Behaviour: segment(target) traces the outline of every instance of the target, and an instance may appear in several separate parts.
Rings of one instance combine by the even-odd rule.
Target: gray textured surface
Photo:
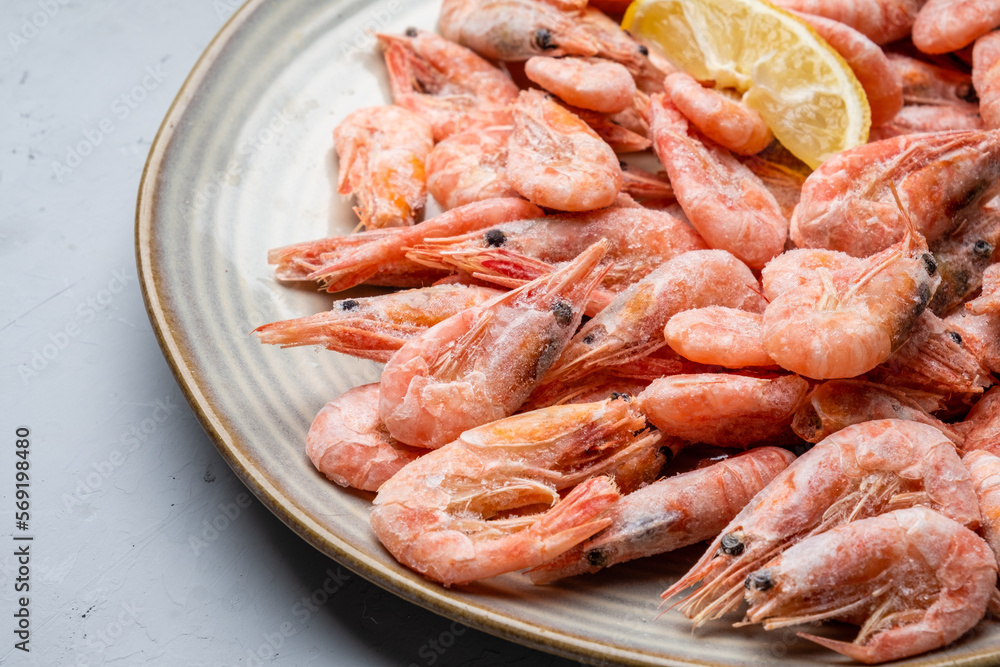
[[[145,314],[134,266],[133,237],[135,197],[146,155],[163,115],[195,60],[238,3],[221,0],[187,0],[168,2],[5,0],[0,5],[0,129],[0,289],[0,350],[3,378],[0,389],[0,613],[7,619],[16,609],[14,586],[18,563],[13,555],[15,428],[26,425],[31,431],[30,465],[31,535],[30,654],[15,650],[9,621],[0,635],[0,663],[14,665],[185,664],[296,665],[573,665],[465,628],[402,601],[357,577],[309,547],[254,500],[223,462],[189,410],[162,357]]]

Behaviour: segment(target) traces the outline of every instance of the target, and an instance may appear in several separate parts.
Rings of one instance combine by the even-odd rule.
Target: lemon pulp
[[[866,143],[870,126],[870,109],[863,89],[845,60],[803,21],[763,0],[636,0],[629,8],[621,26],[657,47],[667,59],[700,81],[713,81],[718,88],[732,88],[742,94],[744,102],[762,115],[776,137],[790,152],[814,169],[833,154]]]

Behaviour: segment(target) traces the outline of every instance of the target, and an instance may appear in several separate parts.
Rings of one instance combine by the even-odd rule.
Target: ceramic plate
[[[659,593],[695,560],[697,549],[618,567],[559,586],[535,587],[515,573],[471,586],[447,589],[427,581],[398,565],[381,547],[368,527],[369,494],[346,491],[328,482],[314,470],[303,451],[307,428],[323,404],[352,386],[379,380],[380,366],[319,349],[282,349],[262,345],[248,332],[264,323],[329,309],[330,296],[276,284],[265,259],[268,248],[351,231],[356,222],[349,203],[334,193],[336,168],[331,129],[353,109],[389,102],[386,72],[369,31],[400,32],[410,25],[433,30],[438,9],[436,0],[250,0],[223,29],[194,68],[170,110],[153,145],[139,193],[136,240],[139,269],[149,315],[165,355],[206,431],[243,482],[296,533],[332,558],[409,601],[504,638],[594,664],[657,665],[758,665],[841,664],[843,659],[798,640],[792,631],[768,632],[716,623],[695,633],[677,612],[658,616]],[[1000,629],[985,623],[955,647],[904,664],[987,665],[1000,660]]]

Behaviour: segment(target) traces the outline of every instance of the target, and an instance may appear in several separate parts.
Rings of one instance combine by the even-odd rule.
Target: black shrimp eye
[[[774,587],[774,583],[772,575],[772,570],[769,568],[765,568],[748,574],[745,580],[744,585],[747,590],[765,591]]]
[[[360,304],[357,300],[349,299],[340,302],[340,306],[341,310],[348,311],[358,308]]]
[[[571,323],[573,315],[572,309],[570,305],[563,301],[557,301],[550,307],[553,313],[557,322],[561,325],[565,326]]]
[[[627,403],[631,401],[631,397],[629,394],[615,391],[613,391],[610,396],[610,400],[622,400]]]
[[[648,56],[649,52],[648,48],[644,45],[639,45],[638,48],[640,54],[644,56]]]
[[[721,551],[726,554],[732,556],[738,556],[742,554],[745,548],[744,542],[740,536],[735,533],[730,533],[722,537],[721,544]]]
[[[970,84],[961,84],[956,89],[956,96],[967,102],[974,103],[978,103],[979,99],[974,87]]]
[[[533,41],[536,47],[541,50],[549,50],[556,49],[557,47],[553,40],[553,35],[551,31],[545,28],[539,28],[534,33]]]
[[[660,454],[664,456],[665,460],[665,465],[669,465],[674,457],[674,452],[668,446],[663,446],[658,450]]]
[[[594,549],[587,552],[586,559],[590,566],[602,568],[607,566],[608,561],[607,556],[601,549]]]
[[[952,331],[947,332],[953,342],[961,346],[962,341],[962,337],[958,332]]]
[[[586,335],[582,340],[583,343],[589,345],[593,343],[594,339],[593,335]]]
[[[925,266],[926,270],[929,275],[934,275],[937,269],[937,265],[936,261],[933,256],[929,253],[924,253],[921,257]]]
[[[507,237],[501,230],[495,229],[491,229],[485,233],[484,238],[487,245],[491,247],[499,247],[505,244]]]
[[[409,27],[405,30],[405,34],[407,37],[414,38],[418,36],[418,30],[413,27]]]
[[[993,252],[993,245],[984,240],[977,240],[973,247],[973,251],[976,256],[980,258],[986,258],[991,256]]]

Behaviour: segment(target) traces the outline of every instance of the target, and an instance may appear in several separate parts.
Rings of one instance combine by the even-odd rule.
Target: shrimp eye
[[[340,308],[345,311],[349,311],[358,308],[360,304],[357,300],[351,299],[341,301]]]
[[[977,240],[973,247],[973,252],[977,257],[984,258],[991,256],[993,252],[993,245],[984,240]]]
[[[665,457],[665,465],[670,464],[674,456],[674,452],[668,446],[663,446],[658,450],[660,454]]]
[[[563,301],[557,301],[550,307],[556,319],[559,324],[565,326],[571,323],[573,314],[571,306]]]
[[[418,36],[418,32],[416,28],[412,27],[408,27],[405,31],[405,36],[412,38],[414,38]]]
[[[533,41],[536,47],[541,50],[551,50],[557,48],[557,46],[553,40],[553,35],[551,31],[545,28],[539,28],[534,32]]]
[[[961,335],[957,332],[953,331],[949,331],[948,334],[954,343],[961,345],[962,341]]]
[[[611,393],[610,398],[612,400],[622,400],[627,403],[631,401],[631,396],[628,394],[615,391]]]
[[[645,46],[640,44],[638,47],[639,53],[644,56],[648,56],[649,52],[648,47]]]
[[[721,544],[721,551],[727,555],[734,556],[739,556],[744,552],[745,546],[741,537],[735,533],[730,533],[722,537]]]
[[[593,343],[594,339],[593,335],[586,335],[582,340],[583,343],[589,345]]]
[[[933,256],[929,253],[924,253],[921,257],[925,266],[926,270],[929,275],[934,275],[937,269],[937,265],[936,261]]]
[[[599,549],[594,549],[587,552],[586,559],[589,565],[601,568],[606,567],[608,558],[605,553]]]
[[[764,591],[771,589],[774,585],[771,568],[765,568],[748,574],[744,582],[745,588],[749,590]]]
[[[965,101],[972,103],[978,103],[979,99],[974,87],[970,84],[962,84],[957,87],[955,92],[957,97]]]
[[[628,168],[628,166],[626,162],[619,160],[619,166],[622,171],[626,171]]]
[[[487,245],[491,247],[499,247],[505,244],[507,237],[501,230],[495,229],[491,229],[485,233],[484,238]]]

